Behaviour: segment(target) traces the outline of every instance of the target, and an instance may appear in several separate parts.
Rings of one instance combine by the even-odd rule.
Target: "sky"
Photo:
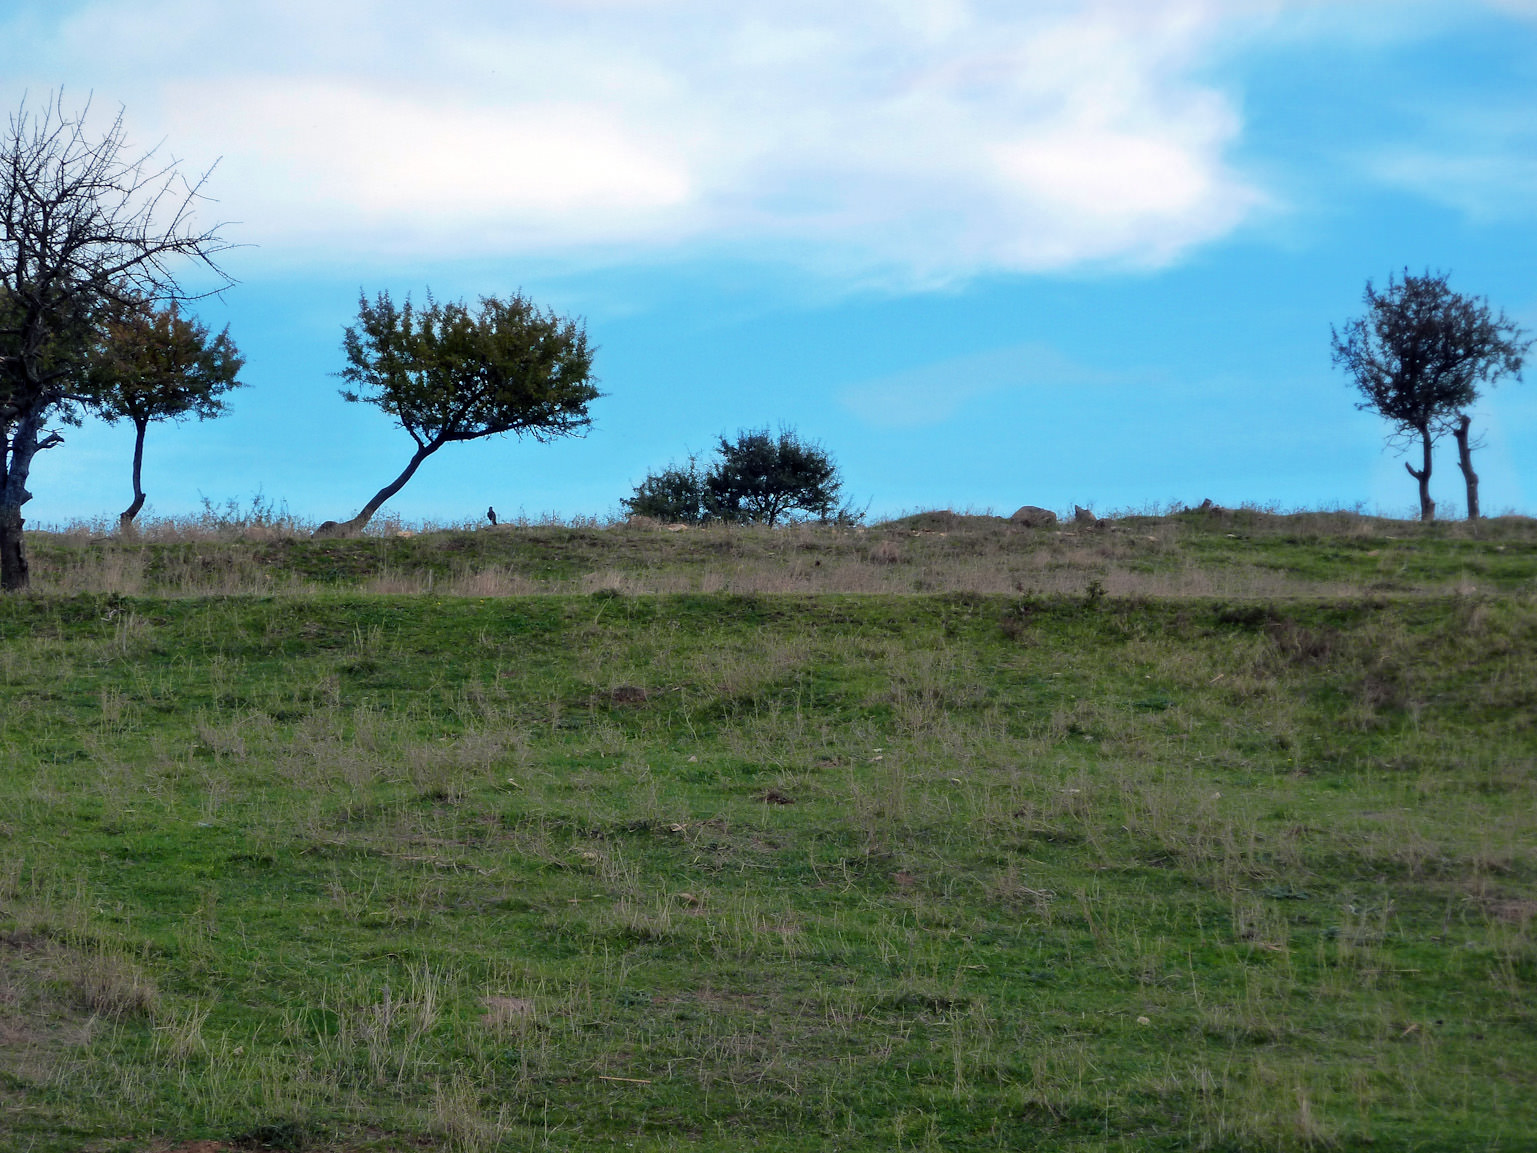
[[[340,399],[341,340],[363,293],[467,300],[516,292],[586,324],[601,390],[588,436],[546,444],[504,437],[444,448],[385,507],[409,521],[464,523],[493,504],[503,516],[611,516],[645,476],[744,429],[793,427],[838,460],[849,500],[875,518],[935,507],[1008,514],[1023,504],[1117,512],[1214,502],[1413,514],[1416,492],[1380,418],[1355,410],[1353,386],[1330,362],[1330,329],[1360,314],[1363,286],[1404,270],[1449,272],[1453,287],[1537,328],[1537,0],[522,0],[96,0],[8,0],[0,9],[0,91],[12,110],[55,93],[99,122],[122,110],[131,141],[207,180],[198,218],[234,245],[221,259],[235,286],[195,306],[205,323],[228,330],[247,361],[222,419],[151,427],[143,472],[151,514],[178,515],[258,498],[310,519],[345,519],[404,467],[414,445],[382,412]],[[38,459],[25,513],[34,525],[111,516],[130,502],[131,429],[88,423]],[[1528,382],[1502,382],[1473,411],[1484,512],[1537,511],[1537,364]],[[1454,445],[1440,447],[1431,489],[1446,514],[1463,504]]]

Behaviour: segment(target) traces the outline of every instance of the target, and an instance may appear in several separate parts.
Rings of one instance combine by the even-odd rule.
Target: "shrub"
[[[664,522],[697,525],[708,519],[706,479],[699,469],[696,458],[690,457],[686,467],[671,466],[659,473],[650,475],[635,489],[635,495],[622,501],[630,515],[651,517]]]
[[[793,429],[781,429],[777,436],[765,429],[740,431],[733,442],[722,435],[716,448],[720,458],[704,473],[693,456],[685,467],[671,466],[659,473],[649,475],[623,503],[632,515],[641,515],[696,525],[710,520],[775,525],[800,514],[826,522],[853,523],[862,519],[863,513],[838,504],[842,483],[830,454],[818,443],[803,441]]]

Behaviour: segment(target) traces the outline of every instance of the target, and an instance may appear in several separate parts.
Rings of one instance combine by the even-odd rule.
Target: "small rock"
[[[1093,527],[1099,523],[1099,519],[1093,511],[1075,504],[1074,507],[1074,520],[1076,524]]]

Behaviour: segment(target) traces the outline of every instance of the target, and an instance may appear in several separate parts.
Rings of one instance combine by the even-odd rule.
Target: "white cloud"
[[[603,105],[550,102],[511,109],[465,107],[407,98],[333,82],[261,80],[230,85],[211,98],[190,88],[172,90],[172,137],[210,135],[209,121],[231,142],[220,183],[233,184],[256,202],[255,228],[275,231],[274,242],[303,238],[315,243],[336,232],[394,249],[464,243],[539,244],[543,234],[556,234],[567,243],[589,243],[623,235],[639,220],[689,203],[689,172],[654,149],[648,149]],[[225,204],[239,205],[243,193],[225,194]]]
[[[1463,139],[1445,142],[1440,149],[1404,148],[1385,150],[1367,159],[1367,170],[1381,181],[1406,187],[1429,200],[1448,205],[1476,219],[1530,217],[1537,212],[1537,157],[1528,141]]]
[[[127,104],[131,122],[193,158],[225,157],[213,190],[245,239],[312,259],[375,251],[441,256],[691,245],[785,257],[849,271],[931,283],[992,270],[1037,270],[1095,262],[1158,264],[1234,228],[1263,198],[1226,159],[1241,122],[1229,98],[1196,75],[1225,23],[1278,5],[1230,0],[840,0],[748,0],[534,0],[518,5],[446,1],[427,10],[418,4],[104,0],[78,8],[57,26],[50,44],[29,46],[99,98]]]

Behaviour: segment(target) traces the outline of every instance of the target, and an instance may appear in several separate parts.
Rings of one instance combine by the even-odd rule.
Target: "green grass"
[[[1428,533],[1383,577],[1355,532],[1266,534],[1250,556],[1359,589],[1291,598],[1064,593],[547,595],[486,598],[320,592],[225,597],[34,594],[0,602],[0,1148],[138,1150],[209,1138],[247,1149],[674,1149],[1537,1149],[1537,615],[1529,541]],[[953,548],[951,559],[867,563],[968,574],[964,549],[1024,567],[1029,554],[951,529],[948,536],[721,535],[746,550]],[[659,550],[706,550],[709,535],[618,533],[614,553],[550,561],[574,573],[687,568]],[[1216,573],[1244,528],[1161,522],[1164,572]],[[444,541],[397,542],[430,556]]]

